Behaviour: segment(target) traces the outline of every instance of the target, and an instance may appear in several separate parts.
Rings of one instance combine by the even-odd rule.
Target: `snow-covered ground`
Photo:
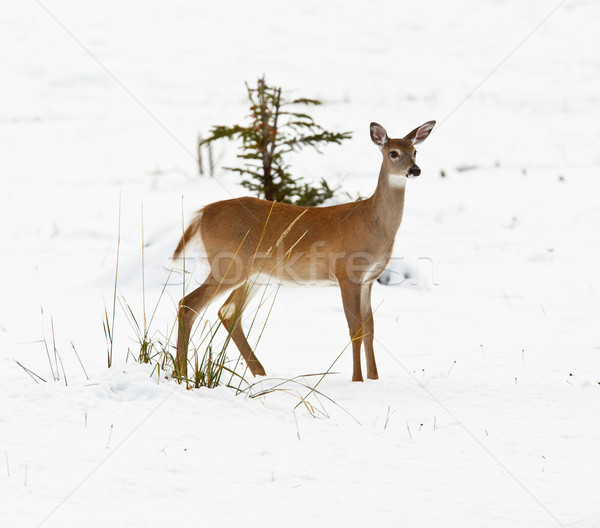
[[[266,2],[42,2],[5,2],[0,13],[0,205],[2,302],[0,308],[0,525],[4,527],[157,526],[365,526],[473,527],[600,526],[600,277],[600,150],[600,63],[597,32],[600,4],[591,0],[568,0],[560,3],[504,1]],[[148,315],[154,309],[167,276],[166,266],[185,219],[206,202],[245,194],[233,174],[197,175],[195,137],[212,125],[238,123],[247,113],[243,84],[264,74],[271,83],[327,102],[314,116],[328,128],[354,131],[354,139],[321,155],[304,152],[292,160],[298,176],[339,182],[350,194],[373,192],[381,157],[369,139],[368,124],[375,119],[398,137],[431,118],[439,124],[418,153],[423,176],[409,182],[404,220],[396,241],[394,267],[412,274],[402,285],[374,287],[378,382],[351,383],[351,359],[347,350],[318,388],[327,397],[309,398],[319,417],[298,404],[298,389],[250,399],[227,388],[188,391],[131,360],[136,336],[117,303],[113,368],[108,369],[103,322],[105,305],[111,314],[121,204],[118,290],[141,321],[144,290]],[[267,319],[257,354],[270,376],[282,378],[325,371],[345,347],[349,338],[337,288],[293,288],[280,290],[269,319],[263,306],[251,333],[253,343]],[[156,333],[171,329],[181,286],[168,286],[152,323]],[[216,150],[221,165],[234,157],[233,145],[221,145]],[[15,360],[48,381],[35,383]],[[54,381],[44,341],[60,379]],[[146,283],[142,288],[142,226]],[[55,366],[54,343],[64,366]]]

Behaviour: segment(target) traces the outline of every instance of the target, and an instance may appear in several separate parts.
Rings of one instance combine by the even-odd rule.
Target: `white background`
[[[0,14],[0,282],[0,517],[2,526],[307,526],[557,526],[594,527],[600,524],[600,406],[599,266],[600,68],[597,31],[600,8],[594,1],[539,2],[496,1],[282,2],[56,2],[4,2]],[[197,174],[196,137],[214,125],[240,123],[248,113],[244,84],[262,75],[294,96],[318,97],[327,103],[313,114],[328,129],[354,131],[353,139],[320,154],[304,152],[291,159],[295,174],[316,181],[323,177],[352,194],[368,195],[375,187],[381,156],[368,137],[369,121],[379,121],[394,138],[433,118],[439,125],[418,151],[422,176],[408,183],[404,221],[396,238],[395,265],[413,276],[399,285],[373,288],[380,381],[351,384],[351,358],[347,350],[318,388],[330,399],[309,397],[319,419],[297,404],[305,392],[295,389],[252,400],[227,389],[188,391],[131,360],[136,336],[117,302],[113,369],[108,369],[103,323],[105,305],[111,314],[121,205],[118,289],[141,322],[144,290],[148,314],[159,303],[152,330],[159,335],[172,327],[181,287],[171,285],[157,303],[183,220],[204,203],[246,194],[234,175],[218,169],[215,179]],[[336,288],[280,289],[270,318],[263,306],[250,333],[253,344],[266,320],[257,354],[270,376],[286,378],[325,371],[345,347],[349,336]],[[216,145],[219,166],[236,161],[234,144]],[[45,338],[54,368],[53,337],[64,368],[55,382],[45,350]],[[15,360],[48,381],[37,385]],[[142,224],[144,231],[145,283],[142,287]],[[74,345],[90,379],[85,376],[70,343]]]

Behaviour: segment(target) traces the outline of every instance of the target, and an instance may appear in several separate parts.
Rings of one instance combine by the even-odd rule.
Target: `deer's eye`
[[[390,153],[390,157],[393,159],[398,158],[399,155],[398,154],[396,151],[391,151]]]
[[[417,156],[417,152],[416,149],[413,153],[413,157],[416,157]]]

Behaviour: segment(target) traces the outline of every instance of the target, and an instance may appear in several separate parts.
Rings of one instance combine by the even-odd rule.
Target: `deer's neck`
[[[377,227],[383,235],[392,239],[394,238],[402,220],[405,196],[405,190],[407,178],[404,176],[389,175],[382,165],[380,172],[377,188],[371,198]]]

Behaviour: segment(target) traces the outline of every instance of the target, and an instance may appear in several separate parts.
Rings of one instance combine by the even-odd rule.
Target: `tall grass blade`
[[[105,328],[105,332],[109,337],[109,344],[107,352],[107,358],[108,368],[111,368],[113,361],[114,332],[115,324],[118,279],[121,236],[121,192],[119,192],[118,223],[117,251],[113,295],[112,320],[110,325],[108,321],[108,314],[106,314],[106,318],[108,333]]]
[[[85,376],[86,376],[87,380],[91,380],[90,379],[82,362],[79,355],[73,342],[71,341],[70,343],[76,356],[83,371]]]
[[[39,383],[38,379],[42,381],[42,382],[46,382],[46,380],[29,369],[16,360],[14,360],[16,364],[22,368],[38,385]]]
[[[41,307],[42,321],[42,335],[45,348],[47,356],[51,370],[51,372],[54,382],[58,379],[56,374],[55,373],[50,354],[48,344],[48,342],[46,338],[44,324],[44,314],[43,307]]]

